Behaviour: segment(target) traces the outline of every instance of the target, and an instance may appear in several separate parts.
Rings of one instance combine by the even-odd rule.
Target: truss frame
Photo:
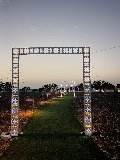
[[[90,68],[90,47],[30,47],[28,48],[12,48],[12,87],[11,106],[11,130],[10,132],[11,136],[18,136],[19,132],[20,132],[19,129],[19,58],[21,55],[38,54],[83,54],[83,76],[84,94],[84,124],[85,134],[87,135],[91,135],[92,133],[92,123],[91,104],[91,87]]]

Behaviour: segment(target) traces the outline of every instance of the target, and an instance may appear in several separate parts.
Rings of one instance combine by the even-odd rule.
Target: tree
[[[39,87],[39,92],[41,92],[45,89],[42,87],[40,89]]]
[[[75,90],[83,91],[83,83],[79,84],[75,87]]]
[[[102,88],[105,92],[105,90],[110,88],[110,86],[108,82],[102,81]]]
[[[113,89],[115,93],[115,86],[113,84],[109,83],[109,89],[113,90],[111,89]]]
[[[56,91],[56,89],[59,87],[55,84],[53,83],[51,84],[47,84],[42,87],[44,92],[45,92],[47,98],[48,100],[48,96],[52,94],[50,93]]]
[[[115,87],[120,88],[120,84],[116,84],[118,85]]]
[[[102,89],[104,90],[108,89],[106,90],[114,90],[115,92],[115,86],[112,84],[108,82],[102,81]]]
[[[58,85],[54,83],[52,83],[51,86],[52,91],[56,91],[58,89]]]
[[[43,86],[43,89],[45,92],[49,92],[50,91],[52,87],[51,84],[47,84]]]
[[[92,90],[94,88],[97,90],[101,89],[100,90],[101,93],[102,87],[102,81],[100,80],[98,81],[94,81],[92,85],[91,86]]]
[[[101,93],[102,88],[105,92],[105,90],[109,90],[113,89],[115,92],[115,86],[112,84],[111,83],[99,80],[100,81],[94,81],[92,85],[91,86],[92,90],[94,87],[97,91],[99,89]]]
[[[58,85],[54,83],[50,84],[47,84],[42,87],[45,92],[55,91],[58,87]]]
[[[4,91],[11,92],[12,91],[12,87],[11,82],[7,82],[5,83],[1,82],[0,85],[0,91]]]

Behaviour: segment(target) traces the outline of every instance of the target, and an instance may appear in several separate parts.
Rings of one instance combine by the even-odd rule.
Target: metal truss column
[[[87,48],[87,51],[84,47],[83,56],[83,75],[84,91],[84,124],[85,134],[87,135],[91,135],[92,133],[92,121],[91,106],[91,85],[90,70],[90,48]]]
[[[18,136],[19,130],[19,51],[20,53],[19,49],[12,49],[12,89],[11,104],[11,130],[10,132],[11,136]]]

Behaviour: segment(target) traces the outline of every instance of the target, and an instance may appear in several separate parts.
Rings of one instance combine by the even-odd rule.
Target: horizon
[[[61,88],[61,82],[59,83],[52,82],[50,83],[44,83],[44,84],[39,86],[35,88],[31,87],[32,86],[27,86],[19,87],[19,89],[21,89],[25,87],[29,87],[28,88],[30,87],[30,89],[37,89],[41,88],[45,85],[50,84],[56,84],[58,87],[58,89]],[[73,85],[74,87],[74,81],[62,81],[62,88],[63,88],[67,85],[68,86]],[[83,82],[77,83],[75,81],[75,86],[76,86],[82,83],[83,85]],[[11,83],[12,85],[12,82],[7,82],[9,81],[5,82],[0,81],[0,83],[5,83],[3,84],[7,83]],[[116,83],[116,84],[110,83],[116,87],[117,85],[118,84],[120,84],[120,83]],[[98,81],[103,81],[105,80],[95,80]],[[106,82],[111,83],[109,81],[104,81]],[[93,80],[93,82],[94,82],[94,81]],[[92,83],[91,82],[91,84],[92,84]]]

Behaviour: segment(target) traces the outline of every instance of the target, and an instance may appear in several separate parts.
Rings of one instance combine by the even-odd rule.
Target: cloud
[[[2,0],[0,0],[0,4],[1,4],[5,1]]]
[[[34,32],[37,30],[35,27],[29,27],[28,30]]]
[[[0,4],[6,4],[10,2],[10,0],[0,0]]]
[[[0,4],[9,3],[11,1],[9,0],[0,0]]]
[[[30,27],[26,28],[25,26],[25,28],[23,27],[15,29],[19,32],[34,32],[38,30],[34,27]]]
[[[77,25],[75,25],[71,28],[74,30],[78,30],[79,28],[79,26]]]

